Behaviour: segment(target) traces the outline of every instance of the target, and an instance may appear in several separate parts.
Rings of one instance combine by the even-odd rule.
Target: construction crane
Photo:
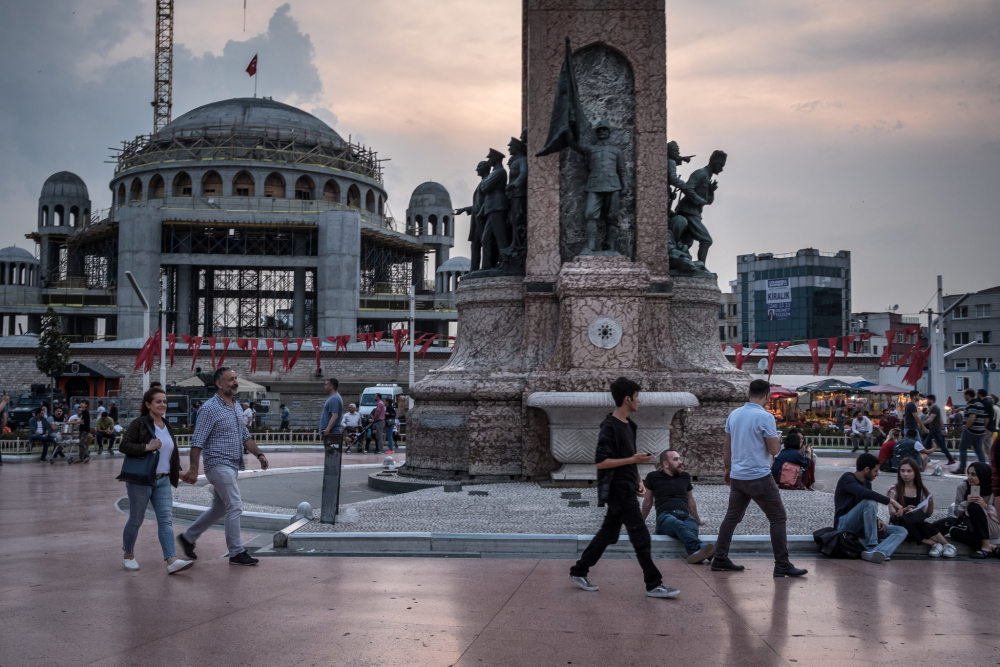
[[[154,64],[154,99],[151,103],[154,109],[154,134],[171,121],[172,94],[172,68],[173,42],[174,0],[156,0],[156,24]]]

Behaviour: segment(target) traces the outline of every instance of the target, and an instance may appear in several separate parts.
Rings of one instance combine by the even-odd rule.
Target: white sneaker
[[[866,551],[862,552],[861,557],[864,561],[875,563],[881,563],[886,560],[886,556],[882,553],[878,551]]]
[[[172,563],[166,566],[168,574],[174,574],[190,568],[195,563],[193,561],[177,559]]]
[[[594,585],[585,577],[579,577],[571,575],[570,574],[569,579],[573,584],[586,591],[596,591],[600,588],[598,586]]]
[[[952,544],[943,545],[943,556],[947,558],[953,558],[957,556],[957,548]]]
[[[928,556],[934,558],[941,557],[943,552],[944,546],[936,542],[930,549]]]
[[[139,569],[139,565],[135,559],[127,559],[123,558],[122,562],[125,569],[134,571]]]
[[[660,585],[653,589],[646,592],[646,597],[661,598],[673,598],[679,595],[680,591],[665,584],[661,583]]]

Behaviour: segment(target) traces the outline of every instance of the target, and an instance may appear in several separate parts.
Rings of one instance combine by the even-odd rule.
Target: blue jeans
[[[877,503],[873,500],[863,500],[839,519],[837,529],[853,533],[859,537],[865,545],[868,551],[876,550],[889,557],[907,537],[907,531],[905,527],[896,525],[886,525],[888,535],[882,542],[878,542],[877,513]]]
[[[29,436],[29,442],[32,443],[36,441],[41,441],[43,444],[43,448],[41,456],[41,459],[46,459],[50,443],[51,444],[55,445],[56,441],[55,437],[51,435],[41,435],[34,433]]]
[[[172,499],[169,475],[156,480],[154,487],[126,483],[126,489],[129,502],[129,518],[123,533],[123,553],[134,553],[134,548],[140,526],[143,522],[147,505],[151,501],[156,515],[158,527],[158,536],[164,560],[175,556],[174,537],[172,526]]]
[[[682,541],[688,555],[695,553],[703,547],[704,543],[700,541],[698,533],[699,527],[697,521],[686,512],[676,510],[657,514],[655,534],[673,537]]]
[[[385,428],[386,446],[388,450],[394,450],[394,443],[393,436],[394,426],[387,423]]]
[[[983,445],[983,434],[973,434],[967,429],[963,429],[959,447],[959,469],[962,474],[966,473],[967,467],[966,463],[967,457],[967,451],[970,446],[974,449],[976,455],[979,462],[983,463],[987,462],[984,452]]]
[[[930,428],[924,439],[923,443],[926,448],[930,448],[932,444],[937,444],[937,450],[943,453],[946,457],[949,463],[952,463],[954,460],[946,444],[942,429]]]

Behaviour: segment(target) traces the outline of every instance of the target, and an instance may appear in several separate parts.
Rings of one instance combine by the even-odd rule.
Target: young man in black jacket
[[[617,408],[602,421],[595,457],[598,474],[598,506],[607,506],[607,514],[601,527],[570,572],[569,581],[586,591],[597,591],[598,587],[587,579],[588,572],[598,561],[608,545],[617,543],[621,527],[625,526],[643,572],[647,596],[659,598],[675,598],[680,591],[664,584],[662,578],[651,557],[651,539],[639,506],[638,498],[646,493],[636,465],[649,463],[653,455],[647,453],[637,454],[635,446],[637,426],[629,416],[639,408],[639,384],[621,376],[611,384],[611,393]]]
[[[855,472],[845,472],[838,481],[835,492],[835,506],[834,527],[838,530],[849,531],[858,536],[865,545],[865,549],[860,558],[869,562],[880,563],[889,558],[894,551],[906,538],[907,532],[904,527],[896,525],[886,526],[877,516],[877,504],[889,505],[891,514],[898,515],[902,508],[896,501],[872,490],[872,482],[879,474],[879,459],[873,455],[866,453],[858,456]],[[880,543],[879,538],[884,535]]]

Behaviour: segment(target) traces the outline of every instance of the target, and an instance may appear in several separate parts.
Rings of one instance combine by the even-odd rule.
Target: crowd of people
[[[116,438],[123,429],[118,423],[118,405],[112,402],[109,409],[105,407],[103,400],[99,400],[95,411],[97,416],[92,425],[90,400],[84,399],[70,403],[56,404],[50,416],[47,404],[43,404],[35,409],[28,421],[28,438],[30,443],[40,443],[42,447],[40,462],[54,463],[57,457],[73,462],[72,455],[67,459],[67,452],[77,447],[78,462],[89,463],[91,459],[90,445],[96,442],[98,455],[102,454],[106,444],[109,455],[113,455]],[[49,456],[50,446],[53,452]]]

